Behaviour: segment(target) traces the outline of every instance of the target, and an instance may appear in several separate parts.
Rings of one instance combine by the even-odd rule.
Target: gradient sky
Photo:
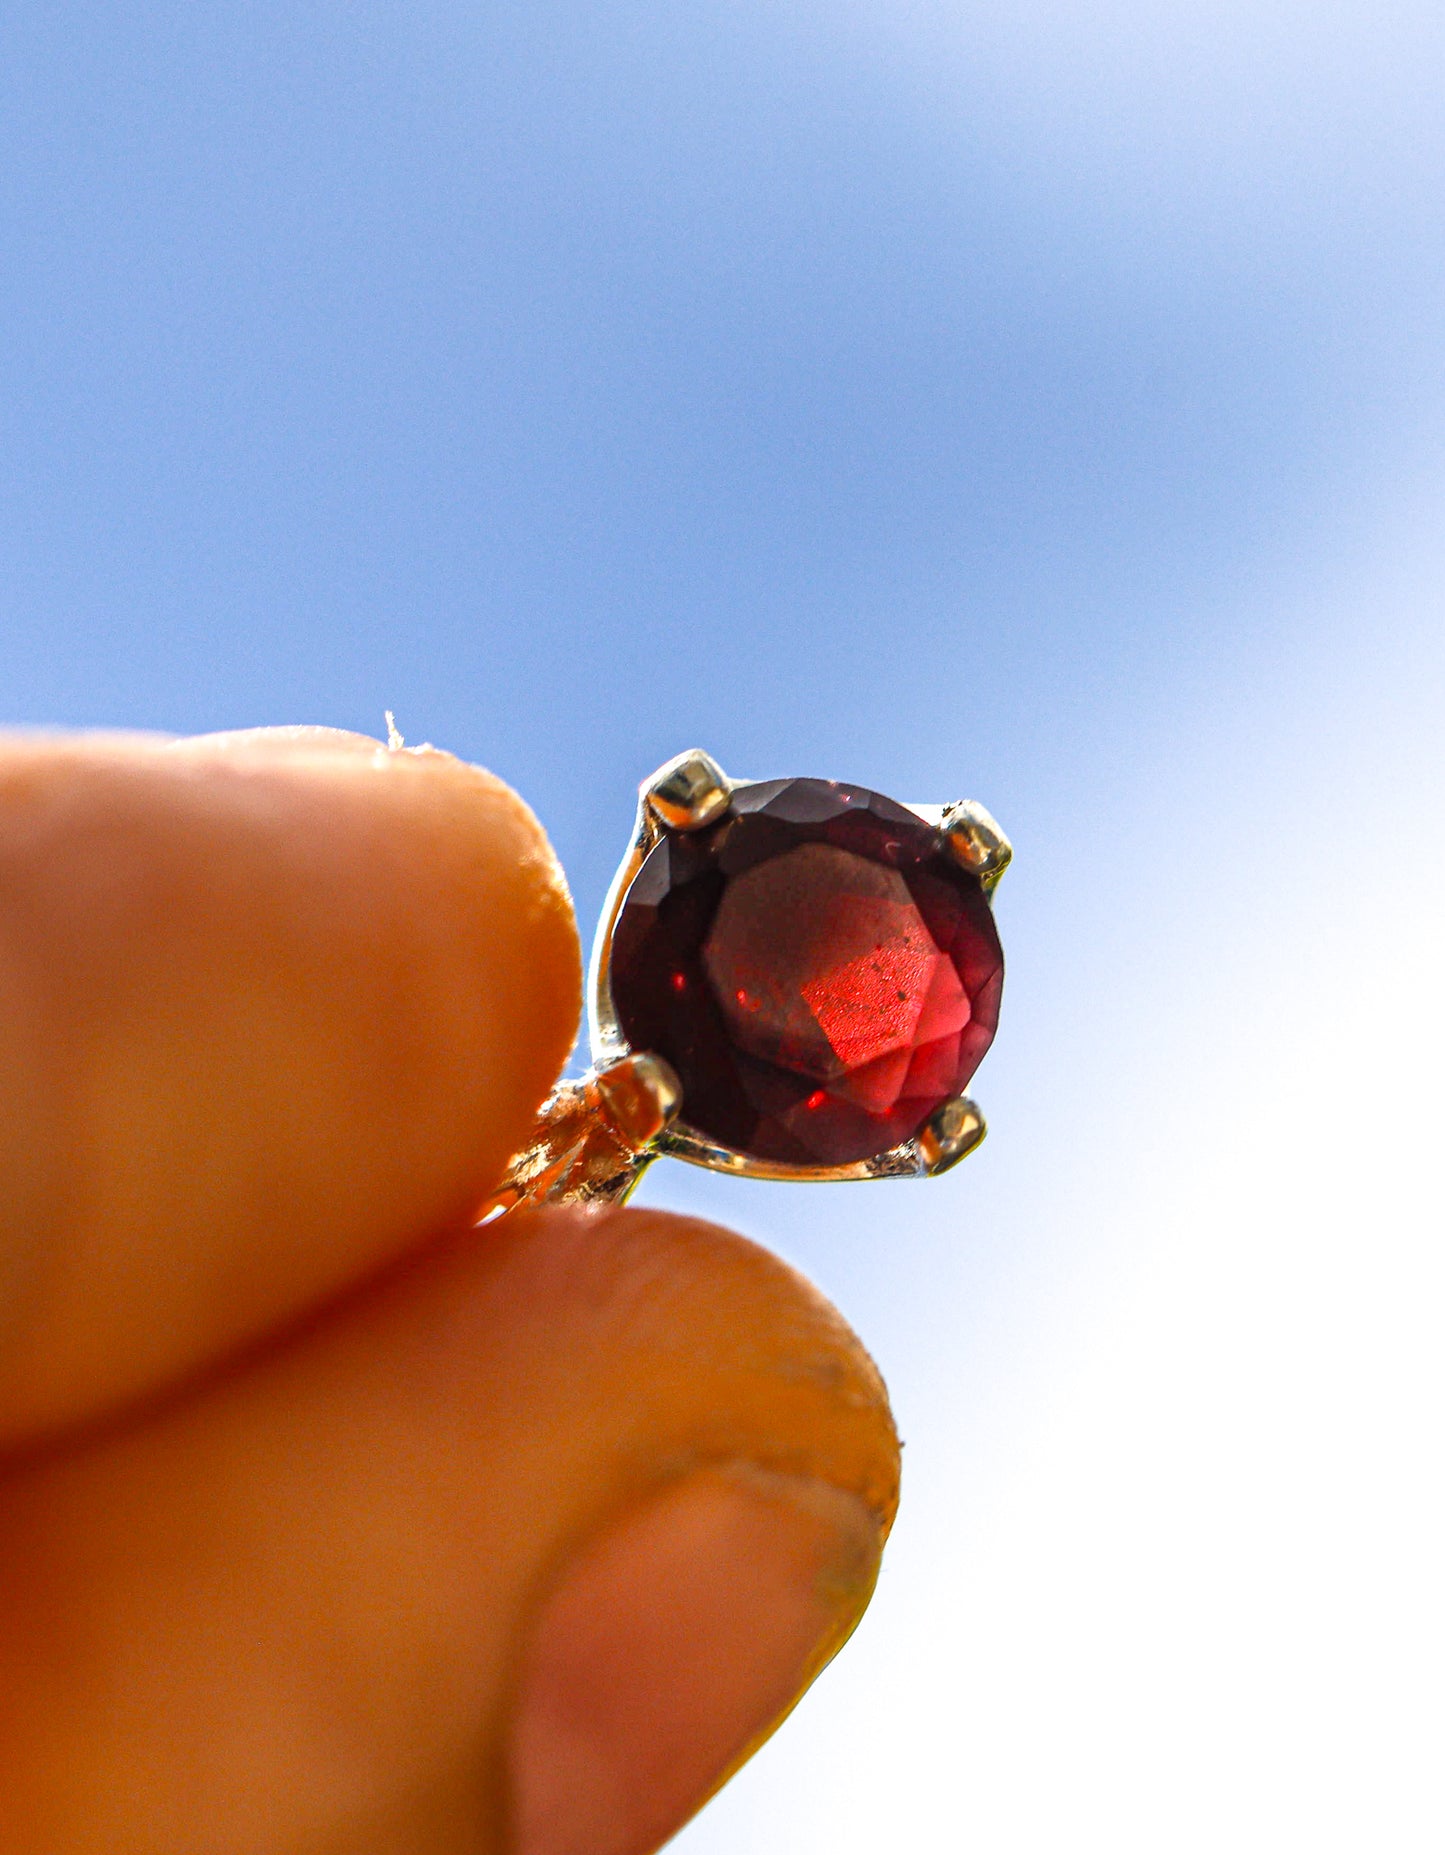
[[[988,1145],[945,1185],[790,1191],[658,1167],[647,1195],[734,1222],[802,1263],[860,1325],[892,1385],[907,1441],[905,1509],[874,1613],[791,1725],[679,1843],[690,1855],[1317,1849],[1431,1851],[1441,1847],[1442,1615],[1440,1081],[1445,629],[1445,18],[1437,6],[797,0],[795,4],[196,0],[164,5],[12,1],[0,22],[0,674],[14,721],[192,730],[304,719],[431,740],[495,767],[538,807],[592,918],[626,832],[636,780],[693,743],[745,776],[816,772],[922,800],[976,795],[1000,815],[1019,852],[998,901],[1011,961],[1002,1034],[975,1087],[993,1125]]]

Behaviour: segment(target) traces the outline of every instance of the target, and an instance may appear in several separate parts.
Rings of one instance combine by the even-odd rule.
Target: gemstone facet
[[[987,1050],[997,1023],[1004,965],[991,910],[981,880],[954,857],[941,833],[897,803],[860,788],[808,778],[738,787],[726,815],[703,830],[664,835],[642,862],[619,911],[610,948],[610,987],[619,1027],[632,1048],[662,1055],[682,1080],[682,1123],[713,1142],[755,1159],[814,1167],[868,1160],[912,1137],[941,1103],[962,1091]]]

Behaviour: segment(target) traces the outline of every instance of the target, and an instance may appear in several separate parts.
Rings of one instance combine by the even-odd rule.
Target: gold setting
[[[654,1052],[637,1052],[618,1058],[595,1071],[601,1104],[615,1132],[638,1151],[657,1138],[676,1116],[682,1101],[681,1084],[672,1066]]]
[[[613,932],[628,890],[647,855],[666,833],[702,830],[726,814],[734,792],[755,782],[731,781],[709,754],[693,748],[669,760],[641,785],[632,837],[607,894],[592,949],[587,986],[591,1069],[580,1079],[560,1084],[542,1108],[532,1142],[510,1165],[503,1187],[484,1213],[488,1219],[522,1201],[623,1201],[654,1158],[664,1155],[743,1177],[801,1182],[830,1182],[939,1176],[968,1156],[983,1140],[987,1126],[974,1101],[961,1095],[942,1104],[915,1137],[867,1160],[836,1166],[804,1166],[762,1160],[723,1147],[687,1125],[680,1084],[670,1065],[652,1052],[632,1052],[620,1028],[611,992],[610,965]],[[1013,855],[1009,841],[987,810],[975,801],[958,801],[944,806],[913,805],[906,808],[939,831],[956,858],[980,880],[989,898]]]
[[[680,832],[698,831],[717,821],[729,808],[731,787],[720,767],[703,751],[694,749],[677,756],[660,768],[642,787],[643,802],[664,828]]]
[[[949,847],[958,862],[978,877],[986,891],[991,894],[1012,858],[1012,847],[1007,837],[988,811],[976,801],[965,800],[943,808],[942,828]]]
[[[924,1174],[931,1177],[944,1174],[981,1144],[987,1132],[986,1123],[976,1104],[969,1097],[959,1096],[944,1102],[930,1117],[915,1139]]]

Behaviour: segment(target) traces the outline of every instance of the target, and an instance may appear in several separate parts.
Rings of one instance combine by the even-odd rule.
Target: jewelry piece
[[[562,1082],[543,1106],[531,1141],[514,1159],[484,1222],[521,1202],[623,1201],[651,1160],[663,1154],[749,1177],[816,1181],[932,1176],[948,1170],[983,1140],[986,1123],[963,1090],[991,1043],[997,1023],[1004,965],[992,911],[992,892],[1012,856],[1008,840],[985,809],[972,801],[909,808],[862,788],[814,779],[731,782],[708,755],[694,749],[671,760],[641,786],[634,837],[612,884],[596,935],[588,983],[592,1068],[581,1079]]]

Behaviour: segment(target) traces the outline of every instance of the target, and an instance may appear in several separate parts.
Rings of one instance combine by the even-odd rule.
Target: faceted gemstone
[[[914,1135],[939,1104],[964,1088],[991,1042],[997,1021],[1004,965],[991,909],[978,879],[958,865],[936,831],[895,802],[856,787],[815,780],[781,780],[740,788],[726,817],[703,832],[665,836],[646,858],[628,891],[612,937],[610,982],[620,1026],[630,1045],[665,1056],[682,1080],[682,1123],[713,1141],[756,1158],[811,1166],[844,1164],[872,1157]]]

